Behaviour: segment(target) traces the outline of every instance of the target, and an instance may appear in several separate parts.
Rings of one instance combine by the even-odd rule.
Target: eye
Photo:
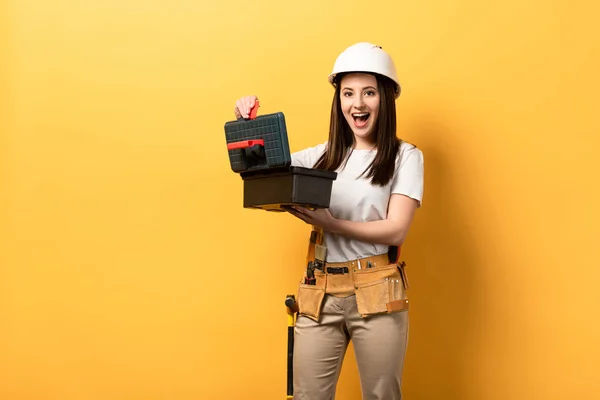
[[[348,97],[352,95],[352,93],[348,91],[344,92],[343,95],[344,97]]]
[[[365,95],[370,96],[374,96],[376,94],[375,91],[371,90],[367,90],[365,93]]]

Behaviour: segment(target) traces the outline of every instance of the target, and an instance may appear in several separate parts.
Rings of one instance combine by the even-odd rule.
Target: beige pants
[[[357,310],[356,296],[338,297],[327,294],[323,300],[321,316],[318,322],[304,316],[298,316],[295,329],[293,372],[295,400],[331,400],[335,398],[336,387],[343,360],[349,341],[352,340],[360,378],[363,400],[400,400],[402,375],[408,336],[408,316],[407,311],[361,317]]]

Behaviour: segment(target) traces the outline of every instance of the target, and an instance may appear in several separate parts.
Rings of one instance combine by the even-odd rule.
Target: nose
[[[363,96],[359,94],[354,97],[354,101],[353,106],[358,109],[362,109],[365,103],[364,102]]]

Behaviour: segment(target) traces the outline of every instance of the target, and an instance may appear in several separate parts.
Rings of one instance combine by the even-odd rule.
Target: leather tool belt
[[[344,297],[355,295],[359,314],[363,317],[372,315],[396,312],[408,310],[409,306],[407,295],[407,291],[409,287],[405,269],[405,263],[390,262],[388,254],[379,255],[340,262],[316,262],[317,268],[310,270],[311,280],[304,276],[298,287],[298,302],[299,314],[306,316],[316,321],[319,320],[323,300],[326,294],[338,297]],[[315,234],[311,234],[311,240],[309,244],[308,263],[314,262],[314,246],[321,243],[317,240],[313,242],[312,238],[322,238],[322,232]]]

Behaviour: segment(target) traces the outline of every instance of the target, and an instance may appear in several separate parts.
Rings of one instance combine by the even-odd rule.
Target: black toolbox
[[[230,121],[225,124],[225,133],[231,169],[243,179],[243,207],[273,211],[285,211],[286,207],[297,205],[309,208],[329,208],[333,181],[337,178],[337,173],[309,168],[292,166],[284,114],[279,112],[256,117],[254,119]]]

